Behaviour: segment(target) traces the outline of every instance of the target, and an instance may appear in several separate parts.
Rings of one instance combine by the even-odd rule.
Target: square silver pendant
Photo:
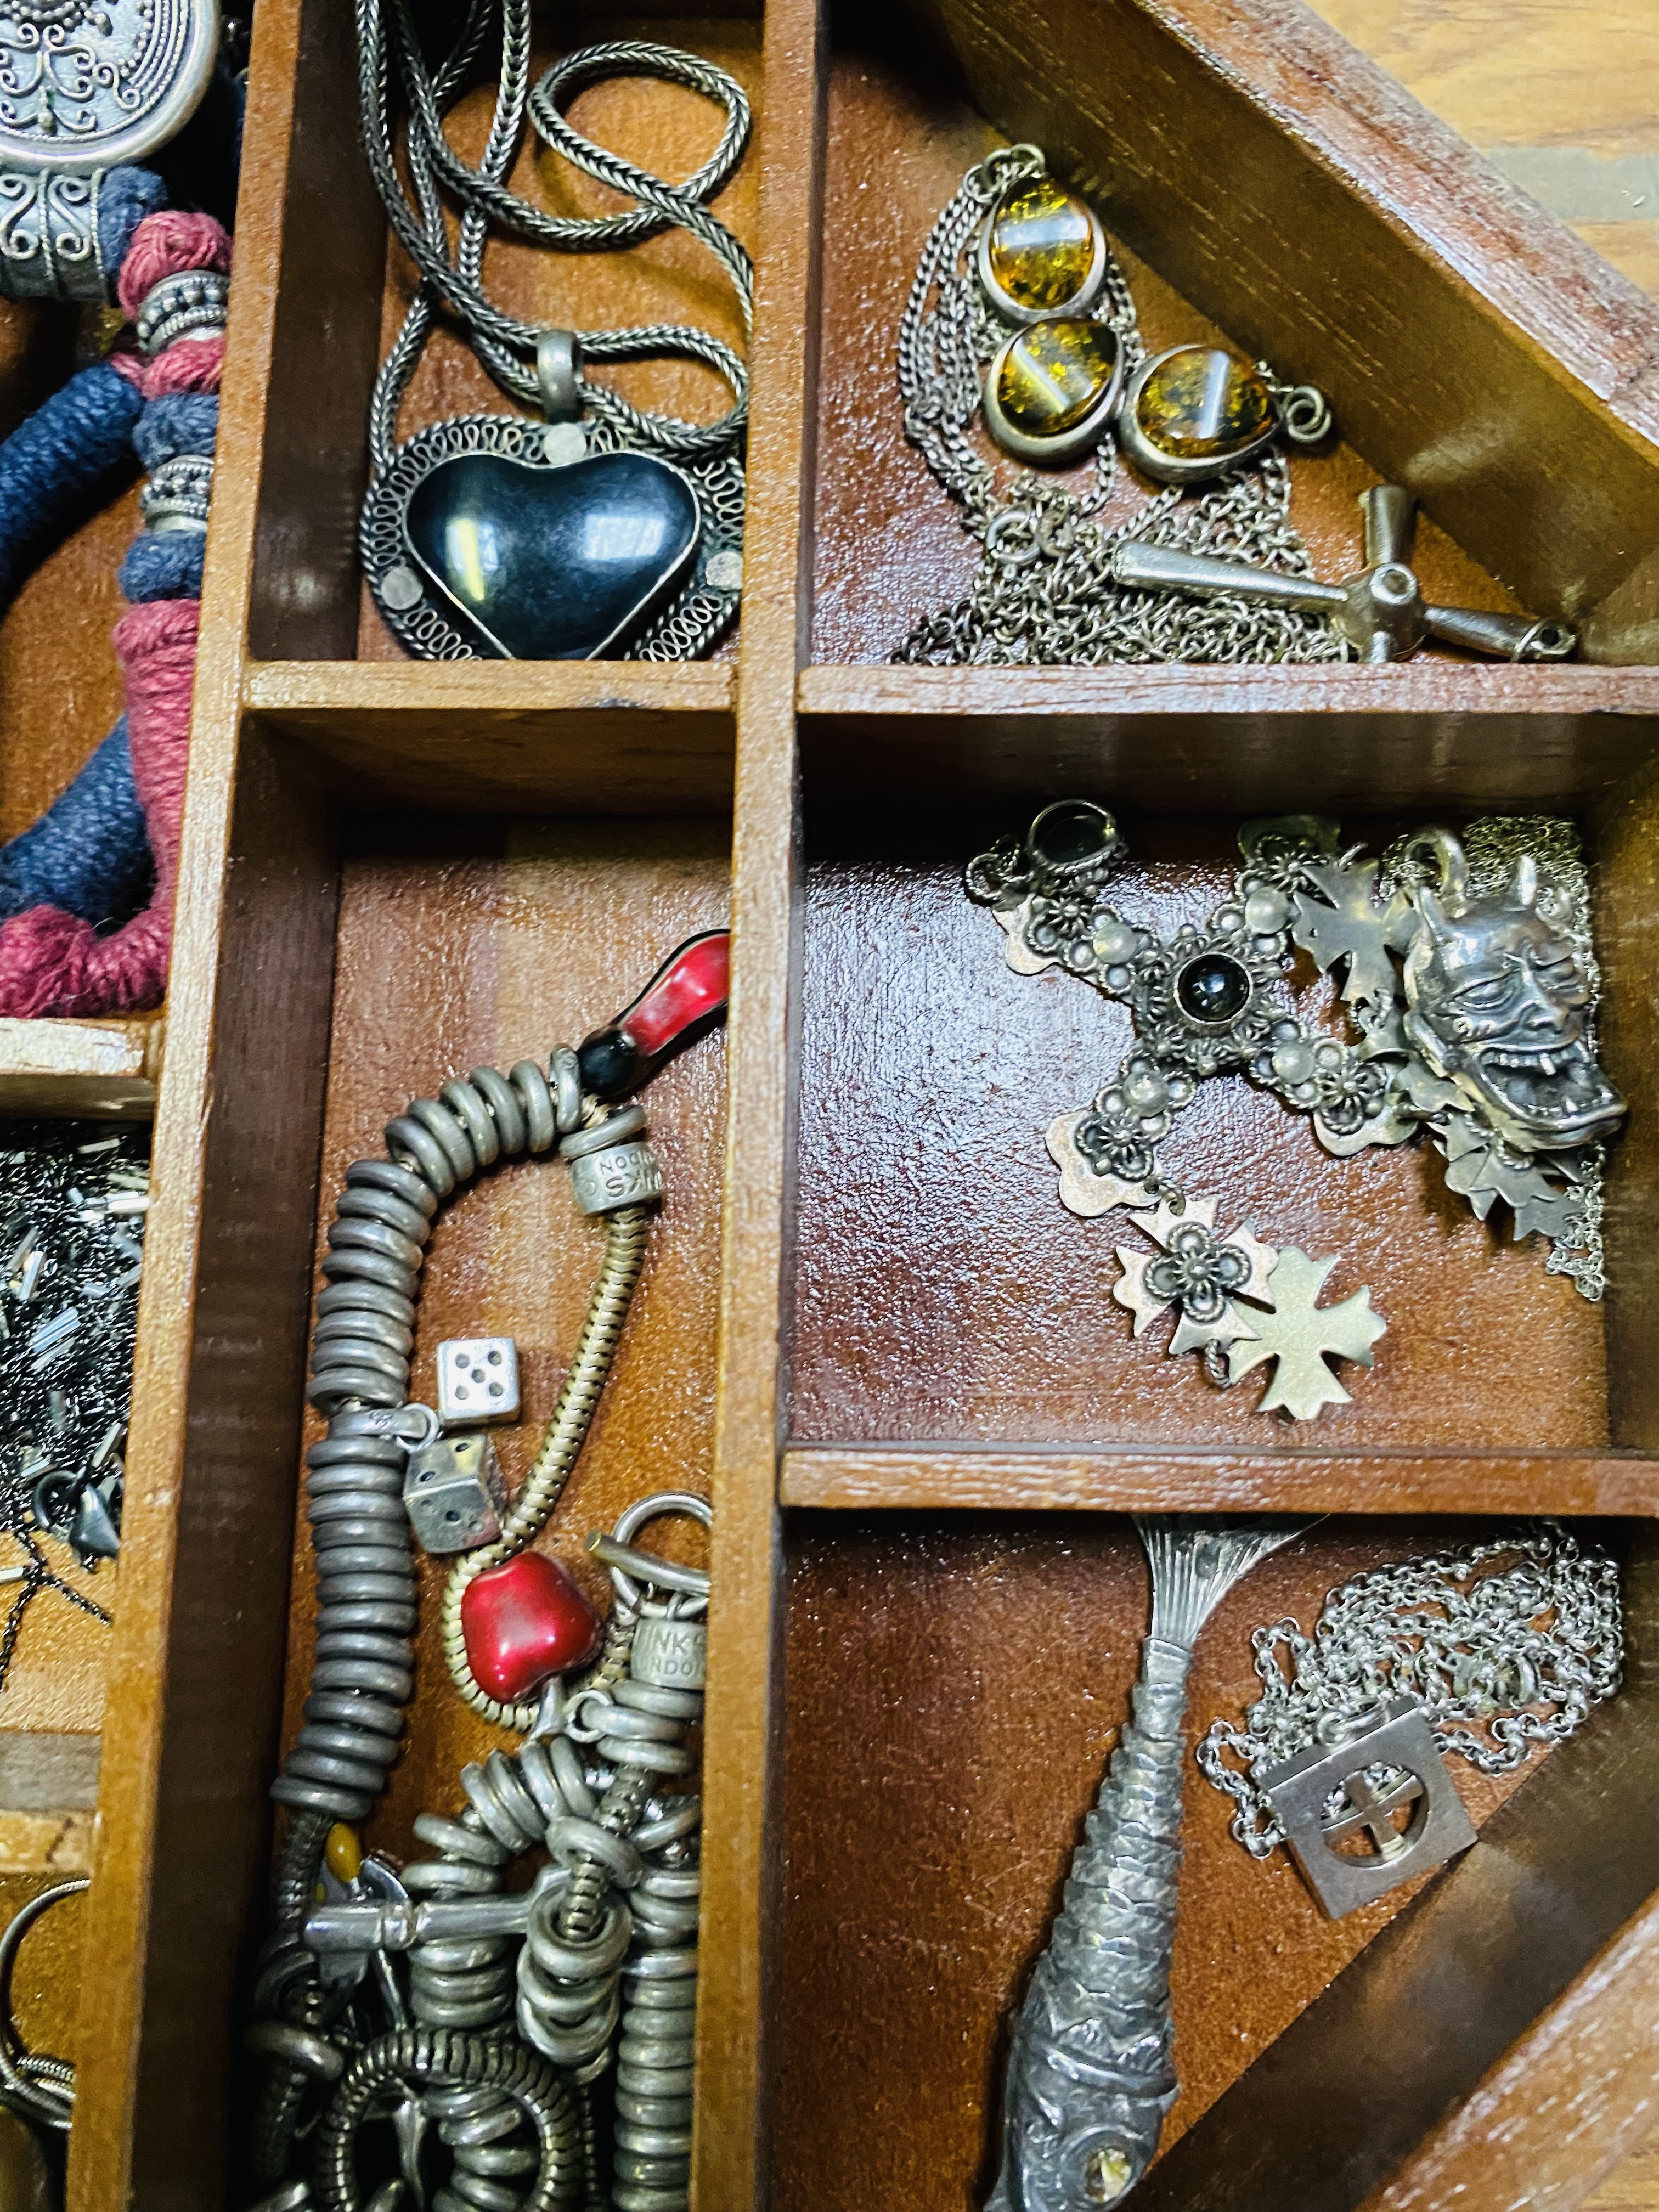
[[[1423,1709],[1414,1699],[1401,1698],[1382,1707],[1372,1723],[1334,1746],[1316,1742],[1261,1778],[1261,1788],[1284,1829],[1285,1844],[1327,1916],[1335,1920],[1439,1865],[1473,1844],[1478,1837],[1437,1746]],[[1395,1769],[1399,1778],[1379,1788],[1369,1770]]]

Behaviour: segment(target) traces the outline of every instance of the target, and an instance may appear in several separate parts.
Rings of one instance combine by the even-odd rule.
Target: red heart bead
[[[579,1667],[593,1655],[601,1639],[602,1620],[579,1584],[562,1564],[536,1551],[525,1551],[500,1566],[477,1575],[466,1585],[461,1601],[461,1625],[465,1651],[474,1678],[489,1696],[504,1702],[516,1702],[548,1677]]]

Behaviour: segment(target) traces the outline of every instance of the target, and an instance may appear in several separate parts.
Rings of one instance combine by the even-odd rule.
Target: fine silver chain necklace
[[[1237,1804],[1230,1832],[1255,1859],[1267,1858],[1286,1833],[1259,1783],[1304,1749],[1404,1696],[1420,1704],[1440,1753],[1455,1753],[1489,1777],[1513,1773],[1537,1747],[1565,1741],[1620,1684],[1623,1652],[1619,1570],[1607,1553],[1544,1522],[1496,1539],[1359,1575],[1330,1594],[1310,1636],[1291,1617],[1254,1631],[1251,1640],[1263,1692],[1239,1725],[1218,1718],[1194,1751],[1206,1779]],[[1380,1771],[1371,1781],[1386,1790],[1393,1777]]]
[[[1193,496],[1186,481],[1170,483],[1124,521],[1109,527],[1103,517],[1118,483],[1119,434],[1107,423],[1095,432],[1093,483],[1079,493],[1024,471],[999,495],[998,473],[968,434],[994,380],[985,376],[1018,328],[988,285],[977,243],[1012,191],[1047,175],[1041,149],[1027,145],[996,150],[969,171],[929,234],[900,325],[897,370],[907,434],[962,510],[965,527],[982,548],[969,594],[920,622],[894,657],[909,664],[1346,661],[1353,649],[1322,614],[1231,598],[1202,600],[1125,586],[1113,575],[1113,555],[1129,541],[1235,560],[1299,578],[1314,575],[1305,544],[1289,520],[1290,477],[1282,453],[1265,447]],[[1148,366],[1132,295],[1097,225],[1099,265],[1088,319],[1116,342],[1122,376]],[[1271,397],[1279,428],[1296,442],[1313,442],[1328,428],[1328,409],[1312,387],[1286,388],[1262,365],[1255,373]],[[1036,441],[998,440],[1036,458]]]

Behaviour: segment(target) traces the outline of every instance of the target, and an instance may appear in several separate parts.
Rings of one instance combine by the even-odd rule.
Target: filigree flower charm
[[[1334,1256],[1313,1261],[1291,1247],[1279,1252],[1256,1240],[1248,1227],[1217,1233],[1214,1199],[1189,1200],[1180,1214],[1165,1200],[1155,1210],[1132,1212],[1131,1218],[1160,1249],[1152,1255],[1116,1247],[1123,1278],[1113,1286],[1112,1297],[1135,1315],[1133,1334],[1137,1338],[1171,1307],[1181,1316],[1166,1351],[1170,1357],[1189,1352],[1226,1355],[1225,1382],[1235,1383],[1267,1360],[1275,1362],[1273,1378],[1257,1410],[1281,1410],[1295,1421],[1314,1419],[1324,1405],[1348,1402],[1348,1395],[1326,1362],[1334,1357],[1369,1368],[1386,1324],[1372,1308],[1365,1288],[1333,1307],[1320,1307],[1317,1296],[1335,1262]]]
[[[1133,1334],[1139,1338],[1162,1313],[1175,1306],[1181,1316],[1168,1348],[1170,1355],[1230,1344],[1253,1333],[1231,1304],[1235,1295],[1272,1304],[1267,1283],[1279,1255],[1243,1227],[1221,1236],[1215,1230],[1216,1200],[1192,1199],[1178,1214],[1164,1201],[1154,1211],[1132,1212],[1131,1218],[1162,1250],[1151,1255],[1124,1246],[1115,1248],[1123,1278],[1113,1286],[1112,1297],[1135,1315]]]

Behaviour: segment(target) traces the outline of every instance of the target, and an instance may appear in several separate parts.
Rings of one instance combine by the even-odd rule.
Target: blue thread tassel
[[[0,851],[0,918],[44,904],[56,906],[95,925],[123,921],[143,906],[153,876],[144,815],[135,787],[124,714],[60,798],[30,827]]]

